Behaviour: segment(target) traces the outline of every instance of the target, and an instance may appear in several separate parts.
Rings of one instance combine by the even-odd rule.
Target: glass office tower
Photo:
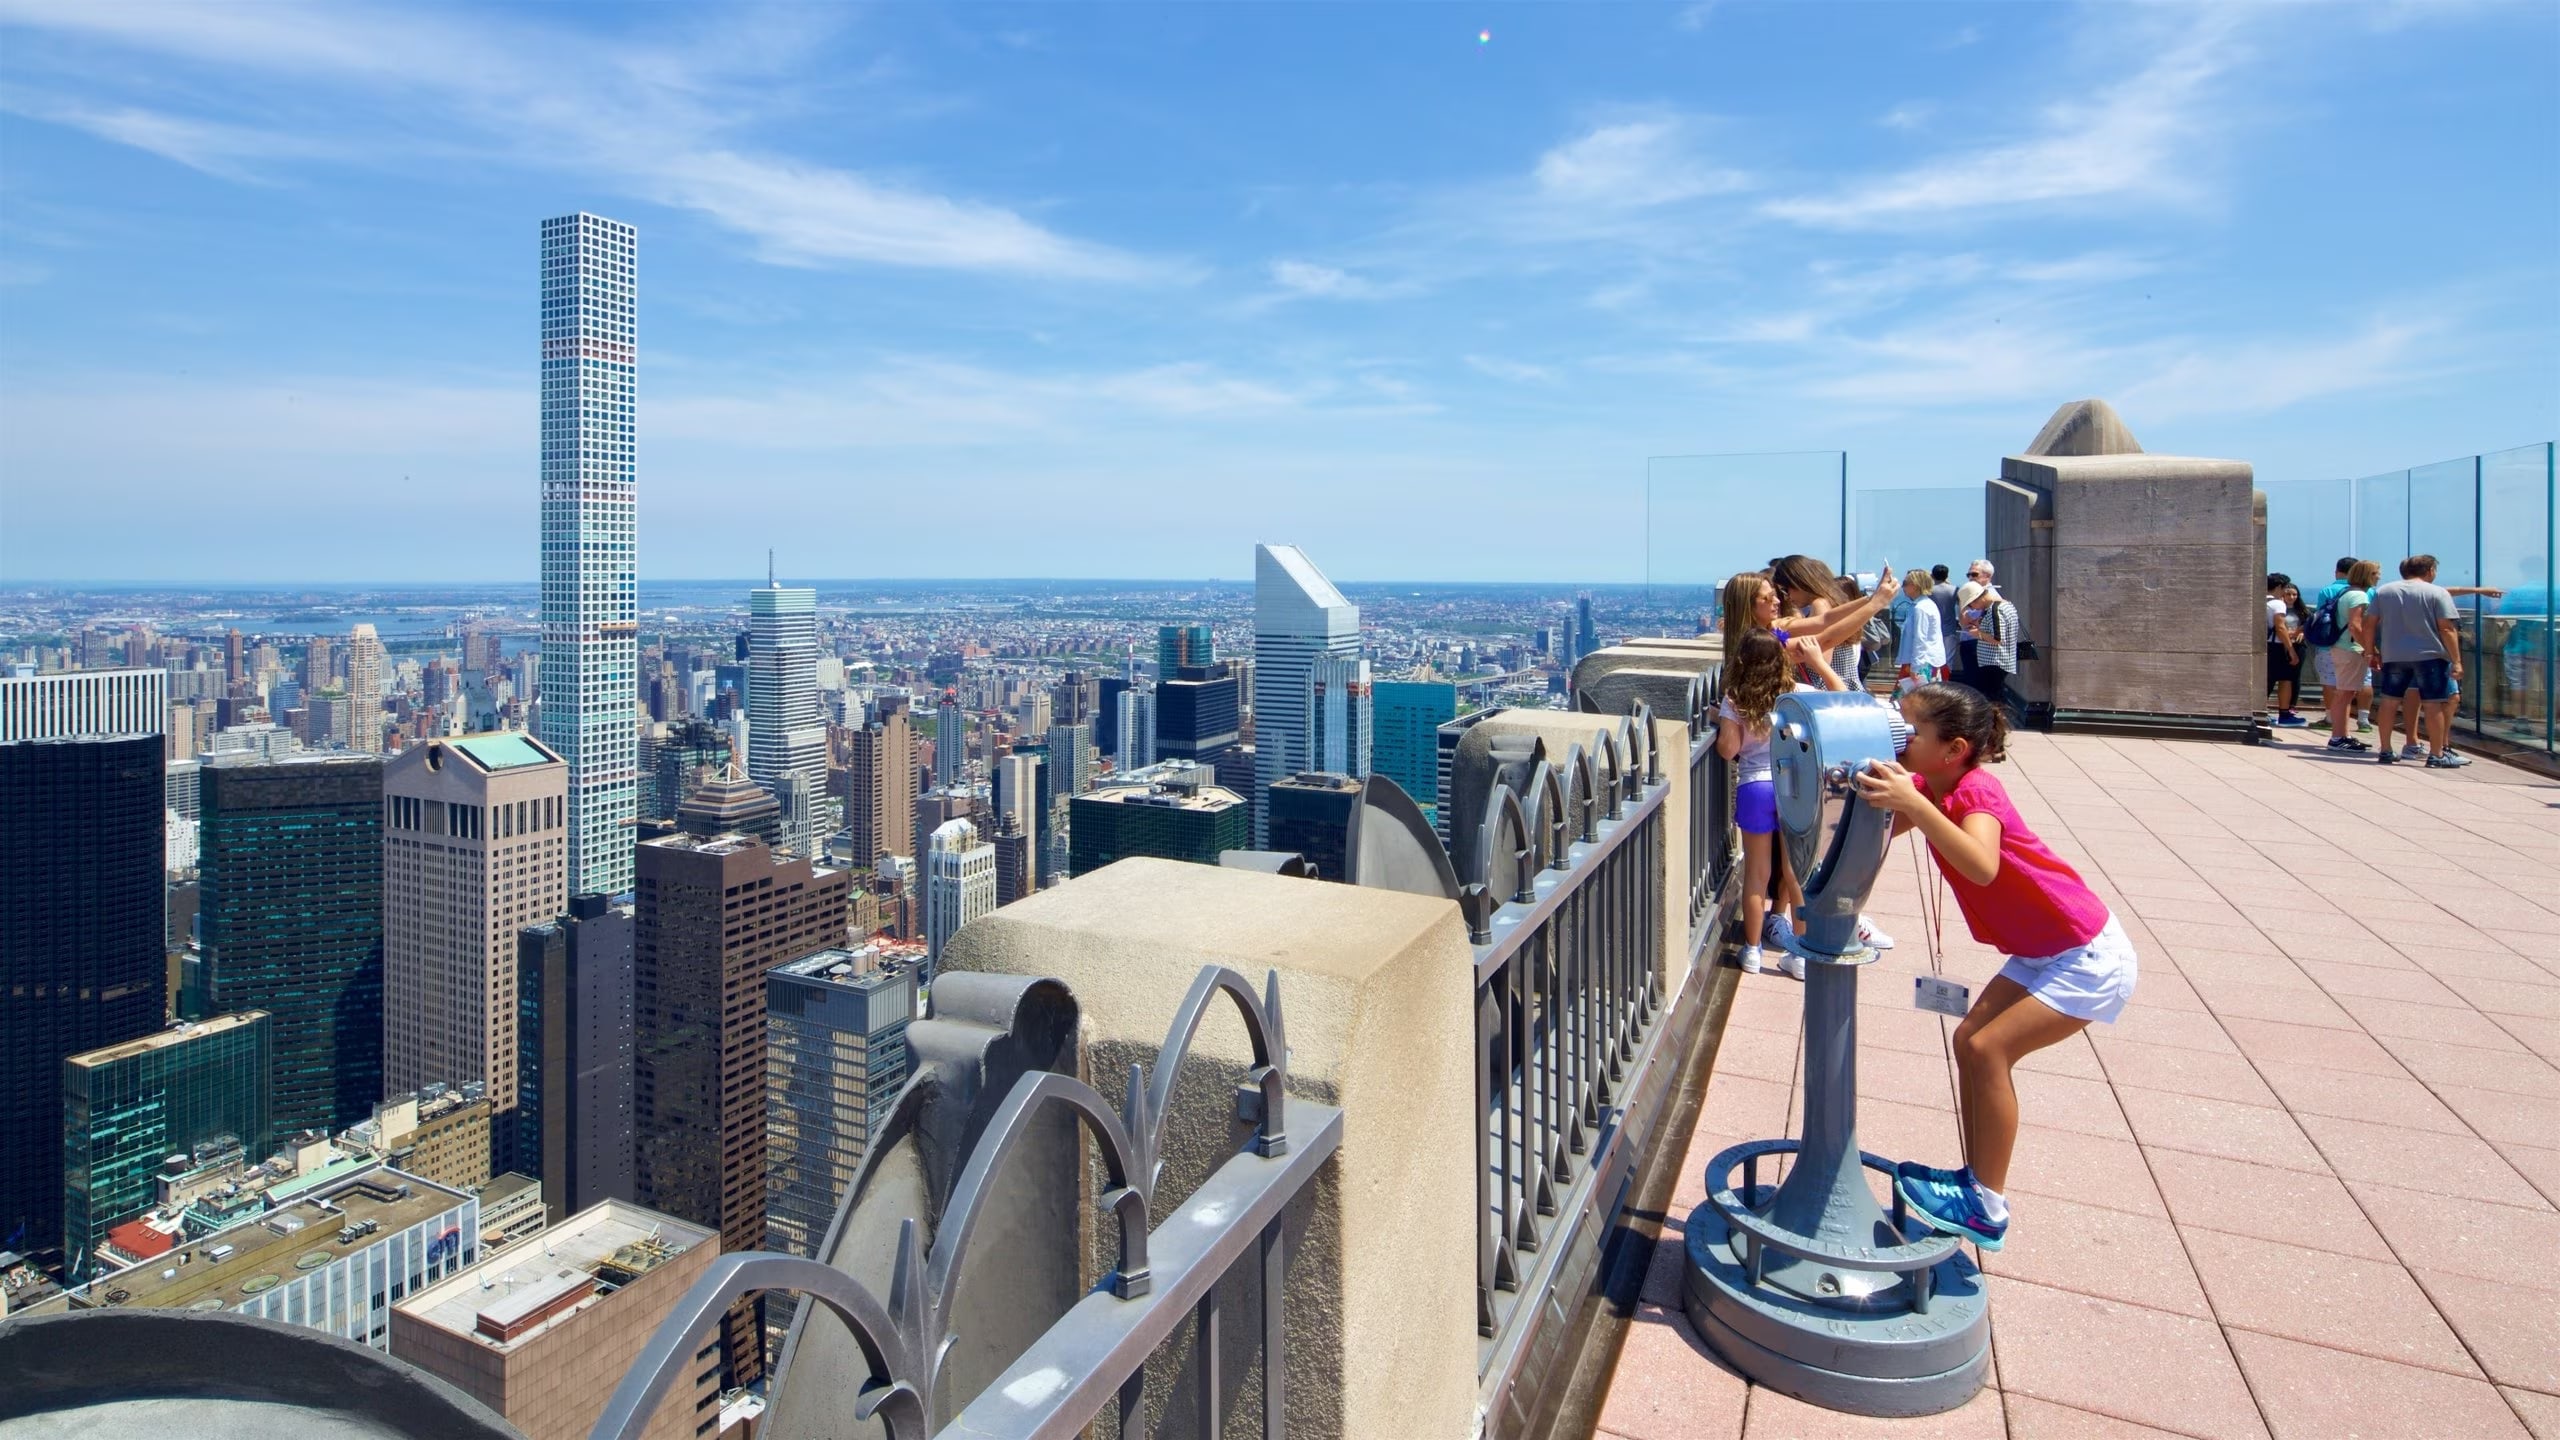
[[[150,1034],[162,1026],[166,1013],[163,736],[156,729],[145,735],[0,741],[0,1249],[30,1252],[58,1241],[62,1206],[61,1063],[70,1055]],[[28,700],[32,684],[0,680],[0,703]]]
[[[383,1093],[383,761],[377,756],[314,754],[263,763],[248,755],[216,757],[203,769],[199,928],[203,958],[185,1012],[196,1018],[261,1008],[271,1016],[270,1119],[279,1136],[314,1129],[335,1132],[368,1118]]]
[[[180,1027],[67,1058],[62,1066],[63,1214],[65,1266],[74,1278],[84,1278],[96,1267],[90,1253],[110,1228],[151,1208],[155,1181],[168,1158],[227,1137],[251,1160],[267,1155],[271,1143],[267,1083],[270,1055],[269,1016],[250,1010]]]

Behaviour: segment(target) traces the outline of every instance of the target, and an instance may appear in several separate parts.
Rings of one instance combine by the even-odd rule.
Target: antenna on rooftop
[[[774,556],[774,549],[768,548],[768,588],[779,588],[775,573]]]

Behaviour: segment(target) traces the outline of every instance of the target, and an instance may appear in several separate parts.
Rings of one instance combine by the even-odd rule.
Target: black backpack
[[[2326,597],[2310,619],[2306,631],[2306,638],[2311,647],[2328,648],[2339,644],[2345,635],[2338,616],[2338,607],[2346,592],[2341,590]]]

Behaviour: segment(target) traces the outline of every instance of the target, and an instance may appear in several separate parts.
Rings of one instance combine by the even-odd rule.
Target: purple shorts
[[[1737,789],[1735,803],[1737,824],[1742,831],[1752,834],[1773,834],[1777,827],[1774,782],[1763,780],[1742,783]]]

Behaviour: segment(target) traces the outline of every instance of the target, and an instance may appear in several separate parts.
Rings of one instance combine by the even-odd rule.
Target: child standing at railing
[[[1735,766],[1735,813],[1744,848],[1744,944],[1738,964],[1746,974],[1763,974],[1765,945],[1774,943],[1782,947],[1781,969],[1792,978],[1804,980],[1804,961],[1792,943],[1793,925],[1769,913],[1773,871],[1783,915],[1803,899],[1793,876],[1782,872],[1776,853],[1777,822],[1771,740],[1774,705],[1781,694],[1804,687],[1791,678],[1792,662],[1810,667],[1830,690],[1850,688],[1832,667],[1817,637],[1808,635],[1782,645],[1772,631],[1756,630],[1745,634],[1724,667],[1725,692],[1718,709],[1717,754]]]
[[[1966,1166],[1946,1171],[1904,1161],[1896,1176],[1901,1195],[1933,1228],[1973,1240],[1985,1251],[2001,1248],[2010,1217],[2005,1192],[2019,1116],[2010,1072],[2019,1059],[2119,1015],[2138,982],[2138,959],[2119,923],[2075,871],[2027,828],[1999,781],[1979,766],[2004,759],[2007,722],[2003,710],[1967,687],[1934,683],[1905,695],[1901,706],[1914,731],[1900,764],[1878,761],[1855,779],[1860,796],[1895,815],[1894,831],[1920,830],[1975,937],[2012,957],[1971,1006],[1952,1039],[1959,1074]]]

